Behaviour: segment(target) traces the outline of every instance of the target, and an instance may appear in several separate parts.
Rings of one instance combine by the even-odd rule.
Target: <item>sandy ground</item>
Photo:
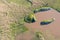
[[[23,39],[26,40],[32,40],[30,38],[32,37],[33,39],[33,35],[32,32],[38,31],[42,31],[43,33],[44,36],[45,34],[45,39],[48,40],[60,40],[60,30],[59,32],[60,28],[60,13],[55,10],[51,9],[51,10],[43,12],[39,12],[35,14],[35,15],[37,19],[38,20],[34,23],[28,23],[24,24],[30,29],[30,34],[28,31],[28,34],[27,32],[25,36],[23,33]],[[50,19],[51,18],[55,18],[55,21],[50,24],[46,25],[40,25],[40,23],[41,21],[46,19]],[[17,35],[17,40],[20,40],[21,38],[20,34],[18,37]]]

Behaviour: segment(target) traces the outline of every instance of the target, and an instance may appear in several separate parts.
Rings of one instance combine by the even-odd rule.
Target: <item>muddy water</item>
[[[51,9],[51,10],[43,12],[36,13],[35,15],[37,19],[38,20],[34,23],[28,23],[24,24],[27,25],[25,26],[29,28],[29,32],[28,32],[24,34],[23,35],[24,35],[23,38],[25,40],[31,40],[32,37],[33,39],[34,32],[38,31],[42,31],[44,36],[46,40],[60,40],[60,13],[55,10]],[[40,25],[40,23],[41,21],[46,19],[50,19],[51,18],[55,18],[55,21],[50,24],[46,25]],[[21,36],[21,35],[19,35],[15,38],[18,40],[20,40]]]

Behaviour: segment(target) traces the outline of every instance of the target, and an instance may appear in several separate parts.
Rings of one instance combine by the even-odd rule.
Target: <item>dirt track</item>
[[[51,9],[51,10],[43,12],[36,13],[35,15],[37,19],[38,20],[34,23],[28,23],[24,24],[30,29],[30,33],[32,30],[32,32],[37,31],[42,31],[45,36],[46,40],[60,40],[60,30],[59,32],[60,28],[60,13],[55,10]],[[50,24],[46,25],[40,25],[40,23],[41,21],[46,19],[50,19],[51,18],[55,18],[55,21]],[[33,34],[31,32],[30,35],[28,31],[27,35],[22,34],[25,36],[22,38],[26,38],[23,40],[27,39],[25,40],[32,40],[29,38],[31,38]],[[21,38],[20,34],[17,38],[17,40],[19,40]]]

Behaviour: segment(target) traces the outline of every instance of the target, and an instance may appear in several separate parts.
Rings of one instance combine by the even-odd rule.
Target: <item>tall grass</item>
[[[46,4],[47,3],[49,7],[53,7],[51,8],[55,9],[60,12],[60,0],[41,0]]]

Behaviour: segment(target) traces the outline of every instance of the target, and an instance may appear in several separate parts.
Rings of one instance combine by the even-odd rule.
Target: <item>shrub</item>
[[[39,10],[42,11],[47,11],[51,9],[50,7],[43,7]]]
[[[53,19],[44,20],[39,24],[43,25],[46,25],[52,23],[55,19],[56,18],[51,18]]]
[[[36,32],[35,35],[35,40],[45,40],[41,32]]]
[[[41,7],[43,8],[35,9],[33,12],[35,13],[45,11],[47,11],[51,9],[50,7]]]
[[[25,15],[24,20],[25,22],[32,23],[36,21],[36,19],[34,14],[30,14],[26,16]]]

